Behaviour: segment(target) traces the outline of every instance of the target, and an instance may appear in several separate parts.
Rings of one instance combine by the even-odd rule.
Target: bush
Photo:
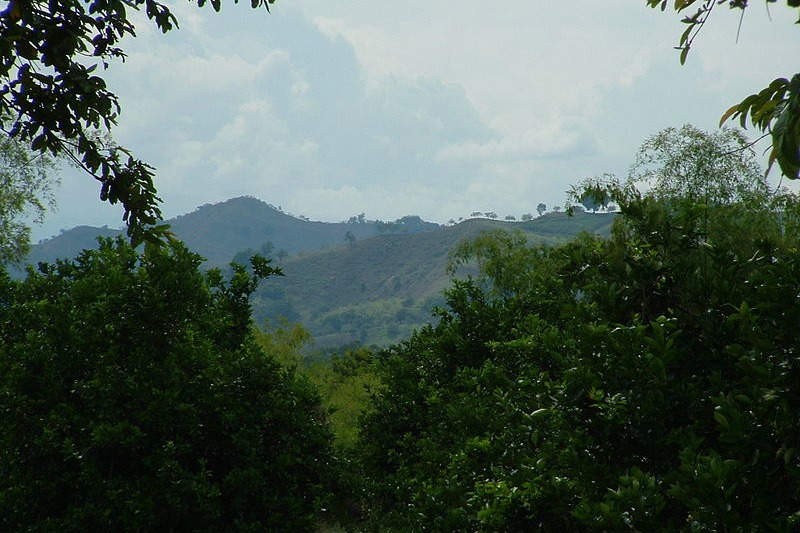
[[[263,260],[254,260],[252,277],[239,267],[227,284],[216,271],[206,275],[197,270],[201,259],[178,244],[141,255],[122,242],[103,241],[98,251],[87,251],[74,261],[45,265],[19,283],[0,277],[0,531],[299,531],[312,529],[330,503],[333,474],[331,438],[315,391],[260,350],[252,337],[248,297],[260,279],[276,272]]]
[[[622,213],[609,240],[585,235],[560,248],[529,248],[523,239],[505,234],[488,235],[464,246],[456,259],[478,259],[482,277],[454,283],[438,326],[426,328],[382,355],[377,364],[385,384],[363,426],[361,447],[381,531],[791,531],[799,528],[800,470],[798,410],[800,406],[800,262],[796,200],[787,194],[777,205],[701,204],[691,199],[666,201],[614,188]]]

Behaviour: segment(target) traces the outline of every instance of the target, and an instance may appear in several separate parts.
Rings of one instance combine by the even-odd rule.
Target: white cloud
[[[114,137],[158,169],[157,185],[168,217],[192,210],[199,205],[247,193],[313,218],[340,220],[360,211],[376,218],[392,219],[414,213],[442,222],[478,210],[512,214],[529,213],[538,202],[561,203],[570,184],[586,176],[607,172],[624,173],[641,141],[665,127],[691,122],[711,130],[726,107],[778,75],[792,73],[793,55],[781,52],[794,37],[793,14],[776,5],[771,24],[755,5],[748,11],[739,45],[735,44],[737,20],[722,8],[705,29],[683,68],[673,47],[683,27],[677,17],[629,0],[550,2],[514,0],[491,6],[475,1],[412,0],[395,4],[318,0],[275,3],[272,15],[240,5],[225,6],[220,14],[185,3],[173,6],[182,28],[164,36],[146,23],[137,27],[138,39],[125,41],[131,58],[109,70],[110,85],[119,93],[124,112]],[[80,189],[96,190],[89,177],[79,189],[70,177],[57,214],[42,233],[77,223],[76,213],[85,215],[87,222],[119,224],[120,211],[103,208],[93,194],[74,194]]]

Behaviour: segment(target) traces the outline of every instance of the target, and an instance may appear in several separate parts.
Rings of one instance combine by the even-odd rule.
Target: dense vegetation
[[[21,281],[0,278],[0,531],[308,531],[325,517],[335,480],[332,441],[318,394],[306,380],[295,376],[259,347],[251,328],[248,296],[261,278],[278,272],[262,260],[254,260],[252,277],[241,267],[227,284],[215,270],[205,275],[197,269],[202,259],[179,245],[141,255],[122,242],[108,240],[97,251],[87,251],[75,260],[44,266]]]
[[[315,354],[310,334],[300,325],[285,322],[257,332],[249,299],[262,278],[282,273],[261,256],[225,271],[200,271],[201,258],[177,243],[138,252],[122,241],[107,240],[75,259],[29,269],[25,280],[0,279],[0,529],[11,531],[310,531],[336,528],[357,531],[790,531],[797,528],[800,499],[799,410],[800,204],[792,193],[770,191],[741,133],[726,130],[710,135],[690,127],[665,130],[645,142],[625,183],[610,177],[587,180],[573,190],[572,201],[591,208],[618,205],[610,237],[587,232],[564,244],[535,242],[526,232],[491,231],[464,241],[449,256],[452,280],[436,319],[399,344],[378,352],[357,345]]]
[[[377,369],[384,385],[363,425],[361,449],[373,519],[379,531],[796,531],[800,498],[800,459],[795,452],[800,433],[795,414],[800,404],[800,365],[798,359],[800,205],[792,194],[770,194],[745,152],[738,152],[740,171],[717,180],[712,173],[690,173],[675,182],[671,173],[657,175],[657,185],[643,195],[630,183],[591,180],[576,190],[576,199],[588,196],[616,202],[621,210],[609,240],[587,235],[561,247],[532,247],[519,235],[498,233],[464,244],[456,260],[478,260],[482,272],[477,278],[454,282],[439,324],[425,329],[380,356]],[[736,137],[726,132],[700,140],[715,151],[698,150],[695,142],[660,161],[662,169],[679,162],[681,168],[720,168],[718,157]]]

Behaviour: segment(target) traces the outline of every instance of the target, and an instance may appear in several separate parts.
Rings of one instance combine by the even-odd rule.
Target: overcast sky
[[[713,131],[725,109],[776,78],[797,72],[798,42],[797,13],[782,5],[754,3],[747,11],[737,42],[738,12],[719,6],[682,67],[674,47],[683,28],[677,15],[646,8],[644,0],[507,1],[491,4],[476,1],[410,0],[403,2],[367,2],[351,0],[278,0],[271,12],[249,9],[249,3],[224,5],[221,14],[183,2],[173,7],[182,27],[164,36],[145,21],[137,25],[137,38],[124,42],[130,58],[105,72],[111,88],[118,94],[124,111],[113,137],[157,169],[157,184],[166,218],[189,212],[201,205],[248,194],[314,220],[339,221],[364,211],[369,219],[393,220],[413,213],[440,224],[477,211],[494,211],[502,216],[536,212],[537,203],[564,204],[566,189],[583,178],[608,173],[624,177],[641,142],[658,131],[688,123]],[[79,224],[121,226],[121,209],[101,204],[94,180],[73,170],[63,171],[57,210],[35,234],[35,240]]]

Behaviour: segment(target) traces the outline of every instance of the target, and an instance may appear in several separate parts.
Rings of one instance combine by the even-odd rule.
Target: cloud
[[[395,183],[404,183],[403,190],[430,193],[432,184],[440,184],[436,195],[448,195],[459,180],[468,179],[466,158],[442,158],[438,155],[445,147],[465,143],[486,143],[498,138],[468,99],[462,86],[432,77],[403,78],[391,76],[369,83],[350,42],[303,18],[299,11],[287,10],[272,27],[275,31],[260,37],[248,34],[245,49],[235,36],[207,32],[203,24],[194,24],[179,43],[154,40],[132,50],[126,68],[113,74],[125,110],[115,135],[158,169],[157,184],[168,214],[177,214],[209,201],[219,201],[238,194],[251,194],[300,212],[331,216],[330,205],[340,212],[356,211],[357,190],[385,215],[398,204],[388,196]],[[196,46],[187,46],[183,39],[196,39]],[[410,202],[402,212],[414,212]]]
[[[173,6],[182,28],[163,36],[147,23],[137,25],[138,38],[126,41],[129,60],[108,70],[109,85],[119,94],[124,111],[114,137],[158,169],[157,184],[168,217],[192,210],[199,205],[247,193],[313,218],[338,221],[357,212],[388,220],[411,213],[442,222],[478,210],[515,214],[533,211],[537,202],[560,203],[569,185],[584,177],[609,172],[624,174],[642,140],[663,128],[691,122],[712,130],[724,108],[788,69],[791,54],[765,53],[794,36],[775,7],[776,25],[767,25],[756,8],[746,18],[740,46],[735,44],[736,20],[731,28],[727,10],[703,32],[686,65],[681,67],[673,46],[682,30],[678,18],[626,0],[557,2],[548,3],[512,1],[490,8],[476,1],[413,0],[391,4],[319,0],[299,0],[292,4],[277,2],[271,15],[242,5],[225,5],[220,14],[185,3]],[[79,189],[69,176],[58,215],[48,220],[49,228],[67,227],[84,214],[86,222],[118,224],[121,212],[111,217],[96,199],[95,184],[87,177]],[[78,190],[92,190],[82,202]]]

